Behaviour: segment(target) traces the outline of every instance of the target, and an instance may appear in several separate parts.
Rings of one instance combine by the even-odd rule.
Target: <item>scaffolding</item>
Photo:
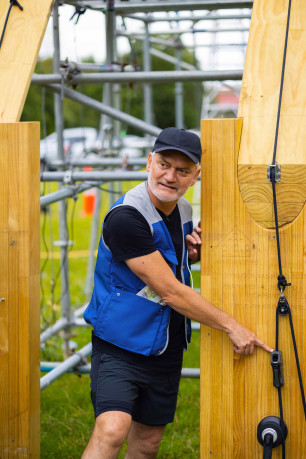
[[[205,94],[202,103],[201,118],[236,115],[237,103],[216,102],[216,98],[222,89],[234,94],[239,94],[252,5],[253,1],[205,0],[164,1],[76,0],[56,0],[53,9],[53,74],[33,75],[32,82],[53,92],[58,153],[57,160],[52,163],[54,171],[41,171],[41,182],[51,181],[60,183],[58,191],[41,196],[41,209],[47,209],[52,203],[59,202],[59,216],[61,296],[61,318],[41,333],[41,345],[61,330],[63,334],[65,362],[42,362],[41,369],[50,372],[41,379],[41,390],[66,372],[76,368],[81,372],[88,372],[89,368],[86,358],[91,352],[91,342],[71,356],[69,338],[71,328],[87,326],[81,317],[87,304],[73,311],[70,295],[68,250],[71,243],[68,236],[67,213],[67,198],[73,198],[93,187],[97,187],[96,204],[92,222],[85,293],[88,301],[92,290],[94,265],[101,201],[101,185],[108,182],[115,190],[122,181],[146,180],[147,174],[139,170],[145,163],[145,158],[128,158],[123,161],[113,143],[120,133],[120,123],[133,127],[146,136],[147,146],[152,145],[152,137],[159,134],[160,128],[153,124],[152,84],[170,82],[175,85],[175,118],[177,127],[184,128],[184,113],[183,82],[196,81],[205,86]],[[106,60],[104,65],[92,64],[62,60],[60,55],[59,10],[64,5],[73,5],[77,14],[88,9],[105,15]],[[96,155],[96,159],[67,160],[64,153],[64,128],[63,101],[64,97],[97,111],[101,115],[99,137],[102,151],[110,153],[110,157]],[[144,106],[144,120],[138,119],[124,112],[120,107],[119,84],[137,82],[143,84]],[[131,65],[123,68],[116,63],[119,39],[143,41],[143,70]],[[202,69],[181,60],[183,47],[192,49],[196,56],[200,49],[205,49],[206,67]],[[103,84],[103,99],[99,102],[71,88],[84,84]],[[230,55],[233,51],[239,55],[240,68],[221,68],[218,61],[220,53],[225,48]],[[152,71],[151,55],[174,64],[174,71]],[[143,27],[138,31],[117,29],[116,17],[122,18],[128,26],[136,23]],[[199,378],[199,369],[183,369],[182,376]],[[103,171],[93,170],[89,171],[79,170],[86,166],[103,167]],[[228,40],[234,34],[239,38],[235,43]],[[175,48],[175,56],[167,53],[168,48]],[[166,24],[159,30],[154,26],[160,23]],[[193,324],[193,329],[198,330],[200,324]],[[156,44],[163,45],[163,50],[157,49]],[[218,40],[226,34],[226,39]],[[187,22],[188,28],[182,25]],[[194,269],[199,270],[197,264]]]

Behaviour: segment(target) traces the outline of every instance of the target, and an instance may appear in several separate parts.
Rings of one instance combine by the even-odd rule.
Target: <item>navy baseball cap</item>
[[[175,150],[180,152],[184,154],[190,158],[194,163],[199,163],[201,160],[202,149],[199,137],[195,133],[186,130],[173,127],[168,127],[161,131],[155,142],[153,149],[153,152],[159,152],[169,150]]]

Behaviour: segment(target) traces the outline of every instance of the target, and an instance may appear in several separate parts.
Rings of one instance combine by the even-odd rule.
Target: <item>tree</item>
[[[153,123],[161,128],[171,126],[175,126],[175,87],[173,83],[159,83],[153,85]],[[195,128],[199,128],[201,107],[198,103],[202,101],[203,91],[203,85],[200,83],[183,83],[184,99],[184,109],[185,127],[188,129]],[[136,84],[128,84],[122,85],[122,106],[124,110],[129,112],[133,116],[143,119],[144,115],[144,108],[142,85],[138,83]],[[136,65],[143,69],[143,52],[141,43],[135,42],[131,55],[125,55],[121,57],[121,61]],[[174,70],[173,64],[152,55],[152,71],[165,71]],[[182,49],[182,60],[191,64],[196,65],[194,55],[186,49]],[[167,50],[168,55],[174,56],[175,52],[170,46]],[[128,127],[127,133],[137,133],[135,128]],[[159,45],[155,48],[164,51],[164,47]],[[169,37],[163,37],[164,40],[169,40]]]

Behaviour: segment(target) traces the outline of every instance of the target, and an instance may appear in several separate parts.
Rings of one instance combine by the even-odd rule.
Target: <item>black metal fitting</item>
[[[275,416],[269,416],[262,419],[258,425],[257,432],[257,437],[258,441],[265,449],[268,447],[272,449],[278,446],[283,443],[286,439],[288,431],[285,423],[279,418]],[[272,437],[272,444],[271,441],[271,435]]]
[[[274,350],[271,354],[271,364],[273,371],[273,383],[274,387],[279,388],[283,386],[284,386],[283,366],[282,355],[281,351],[277,350]]]
[[[286,316],[289,312],[289,306],[288,302],[286,298],[282,293],[281,295],[278,302],[277,309],[278,313],[283,316]]]

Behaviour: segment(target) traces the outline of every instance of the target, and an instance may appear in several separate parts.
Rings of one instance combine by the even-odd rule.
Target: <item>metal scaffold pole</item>
[[[58,243],[60,246],[60,264],[61,294],[60,299],[62,314],[63,318],[70,322],[70,301],[69,278],[68,253],[68,246],[67,209],[66,200],[59,202],[59,234],[60,240]],[[54,94],[54,102],[55,120],[58,144],[58,159],[64,161],[64,152],[63,147],[64,143],[63,134],[64,125],[63,108],[63,103],[61,94]],[[54,48],[53,69],[55,73],[59,73],[60,63],[60,50],[59,27],[59,21],[58,2],[55,2],[53,12],[53,32]],[[64,340],[65,352],[66,358],[69,354],[69,330],[68,327],[64,329]],[[59,189],[63,186],[60,182]]]
[[[63,88],[59,85],[51,85],[48,86],[50,90],[60,94],[63,93],[65,97],[80,103],[101,113],[104,113],[129,125],[136,127],[139,131],[150,134],[156,136],[160,133],[161,129],[155,126],[153,126],[137,118],[116,109],[94,99],[84,95],[76,91],[67,88]]]
[[[243,69],[234,70],[214,70],[204,71],[200,70],[180,71],[162,71],[140,72],[122,72],[100,73],[85,73],[77,75],[73,75],[69,81],[69,84],[75,85],[84,84],[98,84],[110,82],[127,83],[157,83],[181,81],[212,81],[235,80],[242,80]],[[33,75],[32,82],[34,83],[48,86],[54,83],[61,83],[62,79],[61,75]],[[210,46],[204,44],[197,46]],[[170,47],[170,41],[166,44]],[[237,44],[229,45],[232,46],[238,46]],[[228,46],[228,44],[221,45],[220,46]]]
[[[144,98],[144,118],[147,123],[152,124],[153,103],[152,102],[152,87],[150,83],[143,84]],[[151,62],[150,45],[150,41],[149,24],[145,22],[145,31],[143,43],[143,67],[145,72],[151,72]]]
[[[180,81],[175,83],[175,112],[176,128],[184,128],[184,103],[183,96],[184,98],[183,89],[183,83]],[[175,49],[176,61],[176,70],[179,71],[181,70],[182,54],[182,44],[179,38],[177,38],[177,45]]]
[[[89,301],[91,296],[93,283],[95,260],[95,252],[97,244],[98,233],[102,194],[100,189],[96,189],[96,195],[93,219],[92,220],[87,272],[85,291],[86,301]],[[106,65],[112,66],[115,57],[115,35],[116,19],[113,0],[107,0],[107,6],[105,14],[106,46]],[[102,114],[100,121],[100,132],[102,148],[107,140],[109,145],[111,148],[114,132],[114,120],[106,114]],[[108,82],[104,84],[103,91],[103,103],[112,108],[114,104],[113,89],[113,85]]]
[[[198,15],[196,16],[192,14],[177,15],[174,17],[164,16],[166,17],[158,17],[151,14],[149,18],[143,15],[135,14],[129,14],[124,17],[127,17],[133,19],[150,22],[150,23],[157,22],[169,22],[173,21],[177,23],[177,22],[188,21],[195,21],[193,20],[200,21],[207,20],[209,21],[214,19],[214,14],[206,14],[204,15]],[[251,13],[245,14],[238,14],[222,15],[218,15],[218,19],[226,20],[241,19],[251,19]]]
[[[152,1],[146,0],[148,1],[134,1],[116,2],[115,4],[118,15],[124,15],[143,12],[148,13],[162,11],[179,11],[188,10],[192,11],[199,10],[206,10],[210,11],[220,9],[252,8],[253,4],[253,0],[183,0],[185,1],[179,0],[175,1],[171,0],[166,0]],[[66,0],[66,4],[75,4],[79,2],[79,0]],[[94,7],[95,2],[101,3],[101,0],[90,0]],[[98,6],[94,9],[100,10],[104,10],[104,6]]]

